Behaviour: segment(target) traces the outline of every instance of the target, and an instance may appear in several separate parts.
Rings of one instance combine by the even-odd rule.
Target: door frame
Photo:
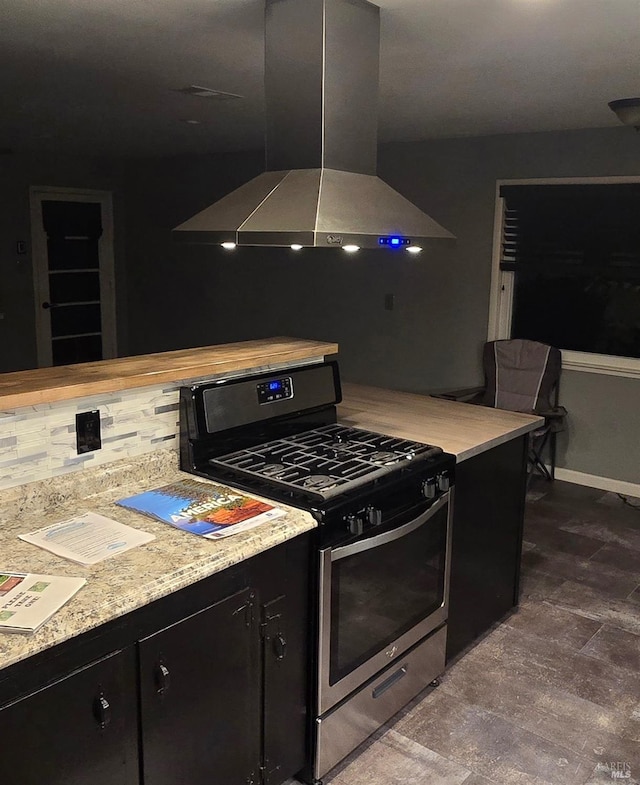
[[[102,342],[103,360],[117,357],[114,242],[113,219],[113,200],[111,191],[48,186],[31,186],[29,190],[32,252],[32,266],[38,367],[48,367],[52,365],[51,322],[41,304],[49,298],[48,259],[46,239],[42,219],[42,201],[97,202],[101,204],[101,218],[103,231],[98,244]]]

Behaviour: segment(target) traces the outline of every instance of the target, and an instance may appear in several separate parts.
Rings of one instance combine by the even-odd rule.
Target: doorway
[[[116,356],[115,282],[114,270],[112,197],[111,192],[43,187],[32,187],[30,193],[36,330],[38,367],[57,366],[112,358]]]

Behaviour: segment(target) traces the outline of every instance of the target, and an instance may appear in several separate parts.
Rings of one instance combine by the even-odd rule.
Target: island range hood
[[[266,0],[265,35],[266,171],[174,229],[176,240],[189,243],[221,244],[228,248],[239,246],[341,247],[347,250],[376,247],[401,248],[417,251],[428,240],[454,239],[452,234],[376,176],[380,9],[365,0]]]

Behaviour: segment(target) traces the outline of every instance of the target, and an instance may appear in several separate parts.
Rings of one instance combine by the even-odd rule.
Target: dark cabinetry
[[[278,785],[302,767],[305,753],[306,727],[309,535],[303,535],[156,602],[0,673],[0,782],[14,782],[20,785],[172,785],[182,782],[192,785]]]
[[[260,608],[260,624],[262,644],[263,690],[262,698],[263,780],[265,785],[278,785],[303,767],[306,761],[309,657],[309,561],[308,540],[298,537],[283,554],[275,550],[265,554],[256,567],[257,585],[269,583],[271,590],[270,598],[265,596]]]
[[[210,785],[213,781],[232,785],[244,785],[257,780],[260,754],[259,733],[259,644],[253,619],[254,592],[246,589],[146,638],[139,643],[140,675],[141,745],[143,781],[149,785],[174,785],[180,781],[194,785]]]
[[[116,652],[0,709],[0,781],[20,785],[96,785],[135,785],[138,781],[138,766],[135,652],[131,649]]]
[[[452,542],[452,556],[447,647],[447,661],[453,658],[515,606],[518,602],[520,562],[526,486],[526,463],[527,437],[523,436],[488,450],[457,465]]]

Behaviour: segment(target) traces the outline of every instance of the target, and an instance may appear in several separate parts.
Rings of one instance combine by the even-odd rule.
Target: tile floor
[[[522,566],[521,607],[448,668],[439,687],[427,690],[324,779],[326,785],[602,785],[618,779],[628,785],[640,785],[640,510],[631,509],[614,494],[556,481],[553,485],[534,482],[528,496]]]

